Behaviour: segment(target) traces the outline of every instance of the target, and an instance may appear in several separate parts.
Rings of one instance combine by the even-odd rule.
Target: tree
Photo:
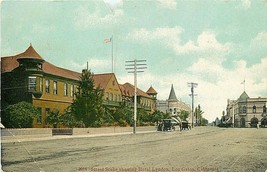
[[[189,117],[189,112],[184,110],[182,110],[179,115],[180,119],[183,121],[187,121],[188,115]]]
[[[4,113],[2,117],[2,121],[3,125],[7,128],[30,128],[32,127],[33,119],[38,117],[38,112],[36,108],[30,103],[22,101],[16,104],[7,106],[7,107],[4,111]]]
[[[223,110],[222,113],[221,122],[222,124],[225,120],[225,111]]]
[[[53,128],[57,128],[59,123],[62,122],[63,122],[63,114],[60,113],[58,109],[54,109],[51,111],[49,111],[47,118],[47,120],[46,118],[48,124],[53,125]]]
[[[157,124],[164,119],[170,119],[171,117],[169,113],[164,113],[160,111],[156,110],[158,111],[153,112],[152,117],[152,122],[156,122]]]
[[[208,124],[208,120],[203,117],[201,119],[201,126],[207,126]]]
[[[102,105],[103,100],[102,99],[103,95],[103,91],[102,90],[99,86],[95,87],[93,78],[93,74],[88,70],[86,69],[82,71],[82,75],[80,79],[77,91],[75,94],[76,98],[73,102],[70,108],[72,113],[77,121],[82,121],[85,125],[87,127],[97,127],[101,126],[102,122],[101,120],[103,117],[104,113],[104,109]]]
[[[132,126],[133,124],[133,110],[129,107],[127,107],[125,103],[122,103],[120,106],[115,108],[116,107],[111,108],[107,106],[103,106],[105,107],[105,114],[102,118],[103,124],[107,125],[124,126]]]
[[[205,113],[201,110],[201,106],[199,105],[195,108],[195,112],[193,113],[195,113],[196,121],[196,125],[197,125],[201,126],[202,124],[202,115]]]
[[[137,117],[138,123],[140,126],[145,125],[147,123],[151,122],[150,119],[150,117],[147,112],[143,109],[138,109],[137,113]]]

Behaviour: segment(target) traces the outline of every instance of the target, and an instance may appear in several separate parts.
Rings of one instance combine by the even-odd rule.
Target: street
[[[182,171],[186,172],[197,171],[232,171],[246,171],[265,172],[267,169],[267,129],[243,128],[228,128],[206,127],[196,127],[191,130],[187,131],[138,133],[134,135],[133,134],[83,138],[68,138],[40,141],[2,143],[2,164],[4,172],[9,172],[13,171],[18,172],[23,171],[35,172],[39,171],[46,172],[62,171],[66,172],[87,171]]]

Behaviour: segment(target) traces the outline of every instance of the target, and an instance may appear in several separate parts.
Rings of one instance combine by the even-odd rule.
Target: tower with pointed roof
[[[168,110],[173,116],[178,115],[178,107],[177,109],[178,100],[175,93],[174,89],[173,84],[172,84],[169,96],[167,101],[168,103]]]
[[[174,89],[173,84],[172,84],[169,96],[168,101],[169,102],[177,102],[178,100],[175,93]]]
[[[148,89],[146,93],[152,98],[155,100],[157,99],[157,93],[153,87],[151,85],[149,89]]]
[[[164,108],[166,112],[169,113],[173,116],[177,116],[183,110],[190,112],[190,106],[183,102],[178,100],[175,92],[173,84],[172,83],[169,96],[167,100],[165,101],[158,101],[157,104],[160,110],[164,112]],[[165,105],[165,108],[164,107]]]

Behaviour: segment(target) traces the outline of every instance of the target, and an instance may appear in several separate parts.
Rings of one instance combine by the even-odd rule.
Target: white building
[[[169,113],[173,116],[175,116],[179,114],[182,110],[188,111],[190,114],[191,110],[191,106],[183,102],[178,100],[175,93],[173,86],[172,84],[169,96],[170,97],[166,100],[157,100],[156,109],[160,111],[165,113]]]
[[[250,123],[252,119],[253,118],[257,118],[259,122],[260,123],[265,117],[266,119],[266,112],[267,98],[260,98],[262,97],[254,98],[250,98],[245,91],[244,91],[237,100],[227,100],[227,104],[225,120],[229,119],[230,117],[233,122],[234,122],[234,126],[237,127],[250,127]]]

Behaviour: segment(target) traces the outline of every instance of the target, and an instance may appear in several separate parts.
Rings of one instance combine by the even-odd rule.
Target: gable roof
[[[151,86],[147,91],[146,93],[149,94],[157,94],[157,93],[153,87]]]
[[[173,85],[172,83],[171,90],[169,96],[168,101],[178,101],[178,100],[175,93],[173,86]]]
[[[134,87],[133,85],[129,83],[124,83],[126,84],[120,85],[120,86],[122,93],[122,95],[129,96],[134,96]],[[137,96],[148,97],[146,98],[151,98],[148,94],[141,90],[142,89],[137,88]]]
[[[134,92],[132,95],[132,92],[128,91],[130,90],[126,88],[128,87],[124,84],[125,85],[120,84],[119,85],[122,95],[129,97],[130,97],[134,96]]]
[[[239,96],[238,101],[246,101],[249,97],[245,91],[240,95],[240,98]]]
[[[93,74],[93,78],[95,86],[97,87],[99,86],[101,88],[105,89],[107,86],[111,78],[114,76],[115,78],[116,79],[115,75],[113,74],[115,73],[107,73],[103,74]]]

